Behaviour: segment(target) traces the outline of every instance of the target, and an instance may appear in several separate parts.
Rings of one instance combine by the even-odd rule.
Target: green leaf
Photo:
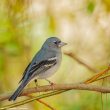
[[[87,5],[87,9],[88,13],[91,13],[89,14],[93,13],[95,6],[94,2],[90,1],[89,1]]]

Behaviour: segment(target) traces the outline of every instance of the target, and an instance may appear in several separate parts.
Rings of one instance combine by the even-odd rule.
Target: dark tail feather
[[[23,81],[17,89],[9,99],[9,101],[14,100],[12,101],[16,100],[16,99],[22,92],[25,86],[27,85],[28,81],[23,82],[25,81]]]

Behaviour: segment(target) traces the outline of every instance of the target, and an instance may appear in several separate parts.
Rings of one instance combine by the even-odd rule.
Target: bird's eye
[[[53,43],[57,45],[61,43],[61,41],[54,41],[55,42]]]
[[[55,44],[57,44],[57,41],[54,41]]]

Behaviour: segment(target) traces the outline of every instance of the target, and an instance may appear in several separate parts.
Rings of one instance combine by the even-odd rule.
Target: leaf
[[[87,5],[87,9],[88,13],[91,13],[89,14],[93,13],[95,6],[94,2],[90,1],[89,1]]]

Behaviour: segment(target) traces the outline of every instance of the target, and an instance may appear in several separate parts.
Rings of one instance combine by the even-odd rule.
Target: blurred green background
[[[107,67],[110,61],[110,0],[50,0],[0,0],[0,94],[9,92],[10,91],[14,91],[17,87],[20,79],[24,70],[34,55],[40,48],[43,43],[48,37],[53,36],[57,36],[64,41],[69,44],[63,48],[63,52],[67,51],[72,52],[81,59],[89,65],[91,65],[98,72],[102,70]],[[49,97],[42,100],[48,103],[57,110],[101,110],[102,106],[101,101],[101,97],[100,93],[84,91],[73,90],[56,96]],[[80,82],[85,80],[95,74],[89,70],[85,67],[81,65],[76,61],[69,57],[63,54],[63,60],[60,68],[56,74],[49,78],[52,81],[56,83],[75,83]],[[32,110],[48,110],[50,109],[36,101],[16,108],[21,108]],[[107,96],[103,95],[104,109],[110,110],[110,98],[108,94],[106,103],[106,97]],[[42,80],[38,80],[39,85],[44,85],[48,83]],[[8,104],[13,102],[7,101],[0,103],[0,107],[2,105]],[[32,83],[27,86],[27,88],[35,86],[34,82],[30,82]],[[25,97],[21,98],[18,98],[18,101],[25,99]],[[105,86],[109,86],[109,79],[107,85]],[[97,84],[101,85],[101,82],[97,83]]]

